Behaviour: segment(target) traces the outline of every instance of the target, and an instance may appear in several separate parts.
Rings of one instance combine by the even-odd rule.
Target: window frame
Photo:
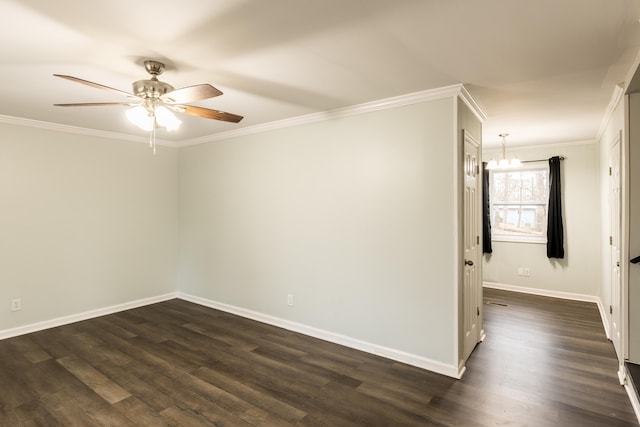
[[[491,238],[492,242],[509,242],[520,243],[547,244],[546,223],[545,230],[542,235],[528,235],[513,233],[494,233],[494,228],[493,221],[491,221]],[[525,170],[545,170],[548,177],[549,171],[549,166],[547,161],[543,160],[541,161],[533,161],[524,163],[519,167],[515,169],[492,169],[488,170],[489,174],[489,212],[493,213],[494,197],[494,180],[493,173],[498,172],[515,172]],[[545,206],[548,217],[549,181],[547,178],[545,204],[537,203],[511,203],[515,206]],[[500,203],[501,206],[507,203]]]

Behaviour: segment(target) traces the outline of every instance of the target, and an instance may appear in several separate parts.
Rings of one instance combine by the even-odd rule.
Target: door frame
[[[468,358],[472,353],[475,345],[484,340],[485,335],[484,331],[483,316],[482,257],[481,245],[482,239],[482,215],[481,211],[482,201],[482,184],[481,180],[482,154],[482,150],[481,143],[467,131],[463,128],[462,133],[462,162],[463,168],[462,179],[462,189],[463,195],[465,190],[466,168],[471,167],[475,176],[476,194],[474,207],[476,215],[475,231],[474,236],[466,236],[465,217],[468,210],[463,198],[462,215],[463,219],[462,236],[462,242],[469,238],[476,241],[477,251],[477,255],[472,269],[475,275],[475,281],[476,285],[475,294],[475,305],[476,310],[471,310],[478,315],[474,315],[476,323],[474,338],[473,337],[474,344],[472,348],[467,348],[465,336],[467,331],[465,326],[469,312],[465,308],[465,303],[466,299],[464,282],[467,268],[465,265],[465,245],[463,243],[461,263],[461,271],[463,272],[461,300],[462,316],[461,321],[462,347],[460,357],[461,363],[465,363]],[[466,161],[466,144],[469,143],[475,147],[476,152],[475,163],[467,166]]]
[[[623,234],[622,210],[623,202],[623,180],[622,175],[623,171],[622,156],[623,144],[622,129],[608,146],[609,182],[609,201],[610,207],[609,228],[610,234],[609,281],[610,287],[609,292],[610,302],[608,321],[608,335],[613,344],[618,359],[623,365],[625,358],[623,347],[625,328],[624,315],[623,276],[624,264],[622,256],[623,250],[622,240]],[[613,188],[617,185],[617,202],[613,200],[614,194]],[[614,159],[617,164],[617,174],[614,167]],[[617,212],[613,209],[617,204]]]

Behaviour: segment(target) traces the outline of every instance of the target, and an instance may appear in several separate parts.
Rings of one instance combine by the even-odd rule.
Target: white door
[[[481,217],[481,202],[480,145],[472,136],[464,131],[464,189],[463,212],[464,270],[463,293],[462,297],[463,303],[463,316],[464,338],[462,359],[466,360],[480,340],[482,295],[480,237]]]
[[[621,199],[620,188],[621,184],[620,169],[621,146],[619,137],[615,142],[610,151],[610,213],[611,217],[610,222],[611,228],[610,233],[611,263],[611,304],[609,308],[609,324],[610,326],[609,335],[620,360],[621,358],[621,332],[620,328],[622,319],[621,306],[621,271],[620,264],[621,260],[620,256],[621,252],[620,247],[621,217]]]

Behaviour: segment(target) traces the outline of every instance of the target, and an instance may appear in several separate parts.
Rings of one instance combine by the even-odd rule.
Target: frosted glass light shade
[[[147,110],[142,106],[137,106],[133,108],[126,111],[126,115],[129,121],[143,130],[147,131],[151,131],[154,125],[154,121],[153,116],[150,116]]]
[[[166,128],[169,131],[176,130],[180,127],[181,122],[169,109],[163,106],[160,106],[155,109],[155,115],[157,123],[161,126]]]

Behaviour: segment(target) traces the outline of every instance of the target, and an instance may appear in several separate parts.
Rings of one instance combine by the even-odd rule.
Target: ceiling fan
[[[123,106],[134,107],[126,111],[128,119],[142,129],[151,132],[150,145],[155,149],[155,127],[163,127],[169,130],[176,130],[181,122],[172,112],[177,112],[205,118],[236,123],[242,120],[242,116],[221,111],[185,104],[222,95],[221,91],[209,84],[202,84],[176,89],[169,84],[158,80],[157,76],[163,73],[165,65],[159,61],[147,60],[144,64],[146,71],[151,75],[150,79],[136,81],[132,84],[133,94],[124,91],[68,75],[54,74],[54,76],[126,96],[130,101],[117,102],[71,103],[55,104],[55,106],[70,107],[97,106]]]

